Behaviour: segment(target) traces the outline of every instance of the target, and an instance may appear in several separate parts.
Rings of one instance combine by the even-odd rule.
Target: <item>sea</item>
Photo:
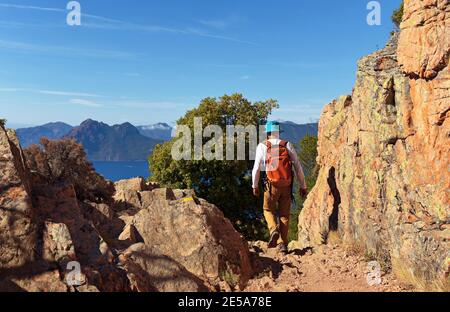
[[[118,161],[114,162],[110,161],[94,161],[93,164],[97,172],[107,179],[115,182],[123,179],[127,179],[140,176],[146,178],[150,177],[149,165],[147,161]]]

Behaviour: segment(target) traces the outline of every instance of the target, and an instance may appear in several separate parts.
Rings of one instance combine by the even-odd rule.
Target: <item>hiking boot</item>
[[[277,229],[271,234],[270,239],[268,244],[268,248],[275,248],[277,245],[278,240],[280,236],[280,235]]]
[[[279,251],[284,254],[288,254],[288,248],[286,244],[280,244],[279,247]]]

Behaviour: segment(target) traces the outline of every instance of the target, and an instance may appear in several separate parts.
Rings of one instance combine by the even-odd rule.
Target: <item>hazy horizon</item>
[[[119,125],[129,122],[127,121],[126,121],[118,123],[108,123],[101,120],[93,119],[94,118],[89,118],[87,119],[82,121],[81,123],[77,124],[71,124],[60,120],[52,121],[45,122],[41,124],[29,124],[11,123],[7,120],[6,126],[13,129],[28,128],[37,127],[53,123],[58,123],[60,122],[68,125],[73,127],[77,127],[78,126],[83,122],[89,119],[91,119],[95,121],[105,123],[110,126]],[[166,124],[171,127],[173,127],[177,124],[174,122],[170,122],[160,121],[160,122],[149,124],[143,125],[145,124],[135,124],[131,122],[130,122],[133,126],[138,127],[153,126],[159,124]],[[314,124],[318,123],[318,120],[316,121],[302,123],[298,123],[288,120],[281,119],[277,119],[275,120],[280,122],[287,123],[294,123],[299,125],[303,125]]]

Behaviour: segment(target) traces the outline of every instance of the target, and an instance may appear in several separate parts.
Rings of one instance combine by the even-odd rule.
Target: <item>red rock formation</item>
[[[357,79],[352,96],[343,97],[327,105],[323,111],[319,127],[319,163],[321,167],[317,184],[308,198],[299,220],[299,240],[305,244],[314,245],[326,243],[331,231],[338,232],[343,244],[357,245],[386,264],[391,264],[394,272],[400,277],[427,289],[448,289],[448,270],[450,243],[450,202],[449,198],[450,178],[449,170],[450,132],[449,110],[450,80],[448,63],[450,52],[450,2],[446,0],[406,0],[404,17],[397,50],[397,35],[393,36],[386,48],[362,59],[358,65]]]
[[[133,199],[134,206],[131,210],[122,212],[122,218],[129,222],[121,236],[126,240],[144,242],[146,247],[165,255],[202,280],[211,289],[219,289],[221,282],[226,282],[233,288],[244,288],[252,273],[247,243],[233,227],[231,223],[217,207],[201,199],[196,198],[193,190],[174,190],[163,188],[143,187],[134,180],[129,180],[129,184],[122,182],[116,183],[117,194],[116,199],[121,201],[125,198]],[[125,215],[130,213],[134,214],[131,219]],[[131,234],[134,230],[136,234]]]
[[[448,72],[448,68],[444,70],[448,65],[449,61],[450,41],[449,19],[450,19],[450,5],[448,0],[406,0],[404,4],[404,12],[403,21],[401,24],[401,35],[399,41],[398,54],[398,58],[404,72],[413,77],[424,79],[431,79],[436,77],[441,71]]]
[[[22,151],[18,142],[13,132],[7,131],[0,125],[0,275],[5,274],[8,269],[19,269],[34,261],[35,255],[33,248],[36,244],[37,234],[37,229],[33,223],[34,215],[30,194],[30,183]]]
[[[218,208],[196,197],[192,190],[175,190],[160,188],[155,184],[148,184],[141,178],[120,181],[116,185],[115,203],[95,203],[78,198],[74,186],[66,183],[44,184],[38,179],[32,179],[14,132],[0,128],[0,291],[204,291],[220,289],[225,283],[229,287],[244,287],[252,273],[247,244],[223,215]],[[67,285],[68,264],[75,262],[80,265],[79,285]]]
[[[147,246],[143,243],[139,243],[131,246],[120,256],[120,263],[126,270],[133,289],[140,292],[152,292],[150,291],[167,292],[181,291],[184,292],[192,292],[209,291],[202,280],[187,270],[176,261],[163,254],[159,250]]]

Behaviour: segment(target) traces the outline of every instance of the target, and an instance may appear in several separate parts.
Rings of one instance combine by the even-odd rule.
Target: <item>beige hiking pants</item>
[[[277,188],[272,185],[272,190],[266,189],[264,195],[264,215],[268,225],[271,234],[278,229],[280,233],[280,238],[278,242],[279,244],[281,243],[288,244],[289,224],[291,204],[292,199],[291,194],[291,186]],[[277,216],[277,209],[279,213],[279,223]]]

